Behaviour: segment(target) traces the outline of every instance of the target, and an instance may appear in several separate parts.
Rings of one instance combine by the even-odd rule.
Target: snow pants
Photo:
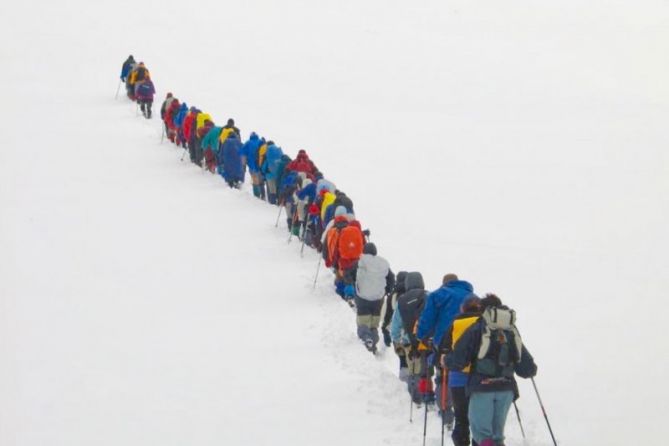
[[[151,118],[151,114],[152,112],[151,108],[152,106],[153,100],[148,99],[144,99],[139,101],[141,111],[147,119]]]
[[[379,339],[378,329],[380,322],[380,318],[381,308],[383,304],[383,300],[373,301],[369,301],[356,296],[355,301],[357,316],[356,320],[357,324],[357,333],[359,338],[364,341],[371,340],[374,346],[378,343]]]
[[[485,440],[491,440],[500,445],[504,440],[504,429],[508,412],[513,401],[514,395],[510,389],[505,391],[481,392],[474,392],[470,395],[468,413],[469,422],[473,438],[479,445]]]

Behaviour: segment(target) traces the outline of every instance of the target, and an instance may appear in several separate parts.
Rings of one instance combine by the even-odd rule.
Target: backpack
[[[503,307],[488,307],[482,315],[483,325],[483,330],[481,338],[481,344],[476,358],[474,362],[474,370],[481,375],[493,378],[512,378],[514,373],[516,364],[521,360],[522,341],[515,325],[516,316],[513,310]]]
[[[147,97],[151,96],[152,93],[150,84],[146,83],[141,83],[137,88],[137,94],[138,96]]]
[[[349,225],[341,230],[340,235],[339,233],[338,247],[339,258],[344,260],[353,261],[359,259],[363,252],[364,241],[362,233],[359,228],[353,225]]]

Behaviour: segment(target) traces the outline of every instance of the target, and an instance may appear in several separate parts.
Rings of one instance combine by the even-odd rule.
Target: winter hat
[[[337,206],[337,207],[335,210],[334,217],[343,216],[347,214],[347,209],[343,206]]]
[[[227,125],[229,125],[234,126],[235,122],[234,123],[234,119],[230,118],[229,120],[228,118]]]
[[[174,95],[170,92],[168,92],[166,96],[168,98],[172,98],[173,96]]]
[[[363,250],[363,254],[368,254],[374,256],[378,255],[377,254],[377,249],[374,243],[369,242],[364,245]]]
[[[443,277],[442,284],[445,285],[452,281],[457,280],[458,280],[458,276],[457,275],[452,273],[448,273]]]

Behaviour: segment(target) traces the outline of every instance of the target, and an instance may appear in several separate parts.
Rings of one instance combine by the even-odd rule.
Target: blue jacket
[[[281,148],[273,144],[267,148],[266,156],[261,169],[265,176],[267,180],[278,180],[278,177],[281,172],[278,171],[278,165],[280,162],[283,155]]]
[[[186,116],[189,110],[189,108],[186,103],[182,103],[179,110],[176,115],[174,119],[174,125],[180,128],[181,127]]]
[[[316,184],[312,182],[308,185],[304,187],[299,191],[298,190],[297,195],[298,199],[303,201],[308,198],[309,202],[313,202],[315,200],[316,194]]]
[[[244,171],[240,156],[241,142],[236,134],[232,131],[220,148],[218,159],[223,161],[222,170],[219,165],[219,171],[226,180],[231,181],[244,181]]]
[[[135,63],[136,62],[132,59],[129,58],[123,63],[122,68],[121,74],[120,76],[121,80],[125,81],[132,67]]]
[[[256,133],[252,132],[248,141],[242,146],[241,150],[241,154],[246,157],[247,163],[248,168],[251,173],[255,173],[259,170],[259,166],[257,165],[258,155],[258,151],[262,143],[260,139]]]
[[[418,321],[418,326],[416,334],[417,338],[422,340],[431,337],[433,338],[433,345],[439,346],[442,338],[446,331],[452,323],[456,315],[460,314],[460,307],[466,297],[473,293],[473,286],[468,282],[460,280],[453,280],[435,291],[431,292],[427,297],[424,309]]]

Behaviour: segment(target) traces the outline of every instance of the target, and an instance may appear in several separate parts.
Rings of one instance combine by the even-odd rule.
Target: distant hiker
[[[268,145],[264,161],[261,166],[261,171],[266,179],[268,192],[268,201],[272,204],[278,204],[278,186],[277,182],[281,173],[279,170],[283,153],[282,149],[271,142]]]
[[[530,378],[536,375],[537,367],[530,353],[523,344],[515,324],[515,312],[502,304],[501,300],[496,295],[488,294],[480,302],[484,309],[481,318],[461,335],[460,339],[456,342],[452,352],[446,355],[445,363],[449,370],[461,371],[471,364],[471,369],[466,390],[470,393],[468,416],[473,439],[481,446],[495,446],[504,444],[504,428],[508,412],[513,401],[519,397],[517,384],[514,377],[515,373],[522,378]]]
[[[154,97],[155,91],[153,83],[149,77],[145,77],[140,81],[136,82],[135,87],[135,94],[137,101],[144,116],[150,120],[152,111],[151,109]]]
[[[204,152],[202,148],[202,140],[214,125],[213,119],[210,114],[199,112],[196,116],[195,120],[196,124],[195,129],[194,147],[195,157],[194,163],[199,166],[205,167]]]
[[[135,99],[135,92],[134,83],[131,79],[133,73],[134,73],[138,66],[133,59],[132,61],[129,60],[125,61],[129,64],[127,66],[127,71],[125,74],[125,82],[126,90],[128,98],[134,101]],[[122,69],[122,75],[123,73],[123,67]],[[124,65],[125,68],[125,62]]]
[[[120,78],[122,82],[126,82],[128,76],[132,68],[132,67],[135,63],[134,57],[131,54],[122,65],[122,69],[121,71]]]
[[[175,123],[175,117],[180,109],[181,105],[177,99],[173,97],[172,93],[168,93],[160,109],[161,115],[161,119],[163,120],[165,129],[165,134],[170,141],[175,142],[177,133],[177,127]]]
[[[203,138],[201,144],[206,167],[211,173],[215,173],[217,165],[222,164],[216,160],[220,159],[218,154],[219,152],[219,138],[223,129],[220,127],[212,126]]]
[[[308,210],[315,199],[316,191],[316,184],[307,178],[302,181],[302,187],[296,192],[297,222],[298,227],[303,228],[303,238],[306,245],[311,247],[312,243],[312,236],[313,234],[311,225],[309,219],[309,214]]]
[[[316,181],[315,174],[317,169],[313,162],[309,158],[305,150],[299,150],[296,158],[287,165],[286,169],[296,172],[300,172],[305,173],[308,178],[312,181]]]
[[[417,272],[408,272],[404,277],[405,291],[398,296],[390,327],[391,337],[396,353],[406,358],[408,370],[407,389],[414,403],[420,404],[423,399],[418,387],[419,379],[427,373],[423,369],[427,367],[426,361],[421,361],[421,354],[418,349],[419,342],[415,335],[415,327],[419,316],[424,307],[426,294],[424,283],[421,273]]]
[[[259,171],[258,158],[258,153],[259,149],[262,144],[261,140],[255,132],[251,132],[249,139],[244,144],[241,149],[241,154],[246,161],[251,179],[253,193],[255,197],[262,198],[263,195],[261,191],[262,178]]]
[[[232,132],[226,139],[224,143],[220,146],[219,159],[219,172],[223,177],[228,185],[232,188],[239,188],[243,180],[244,173],[240,154],[240,150],[242,146],[240,139],[236,132]]]
[[[458,279],[457,275],[450,273],[444,276],[440,288],[428,294],[424,309],[419,318],[416,332],[416,336],[426,345],[438,347],[444,335],[458,313],[464,300],[473,293],[473,286],[468,282]],[[439,372],[436,377],[436,391],[437,395],[441,394],[441,364],[435,363]],[[452,421],[453,415],[452,410],[448,407],[439,407],[440,411],[446,411],[444,419],[448,424]]]
[[[454,370],[448,370],[448,394],[452,401],[454,412],[454,426],[451,437],[455,446],[470,446],[470,430],[468,418],[469,397],[466,392],[466,387],[472,366],[467,366],[462,371]],[[473,294],[466,298],[461,307],[461,313],[456,317],[444,336],[439,347],[439,355],[449,354],[464,332],[479,320],[482,310],[481,299]]]
[[[174,142],[179,146],[186,148],[187,146],[183,126],[185,119],[189,112],[189,107],[185,102],[180,105],[179,111],[174,119],[174,124],[176,131],[176,137]]]
[[[187,145],[191,162],[195,163],[195,138],[196,118],[199,111],[195,106],[191,106],[189,111],[185,117],[182,126],[183,133],[185,142]]]
[[[231,129],[237,135],[238,139],[242,139],[241,138],[240,130],[235,126],[235,122],[234,119],[230,118],[229,120],[228,118],[226,125],[222,128],[227,129]]]
[[[392,291],[394,284],[394,275],[391,270],[388,261],[377,254],[376,246],[371,242],[364,245],[362,255],[356,263],[344,272],[344,280],[347,284],[344,295],[355,298],[357,330],[358,337],[362,340],[369,351],[376,354],[379,338],[378,329],[380,322],[380,315],[384,296]],[[340,235],[340,243],[347,243],[344,229]]]

